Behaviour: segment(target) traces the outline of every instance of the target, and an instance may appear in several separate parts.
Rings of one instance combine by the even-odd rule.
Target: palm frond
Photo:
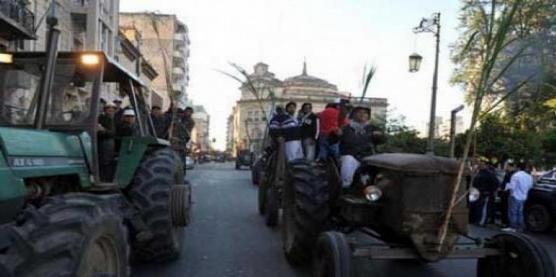
[[[362,103],[365,97],[369,86],[376,72],[377,68],[375,65],[371,65],[371,66],[367,74],[364,85],[360,100],[360,103]]]

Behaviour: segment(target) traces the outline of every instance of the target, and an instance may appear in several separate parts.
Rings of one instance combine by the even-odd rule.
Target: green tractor
[[[0,181],[0,276],[129,276],[129,258],[146,261],[158,261],[176,258],[180,252],[180,234],[189,221],[190,187],[184,181],[183,166],[179,158],[171,149],[168,141],[157,139],[144,99],[145,87],[140,80],[102,52],[59,52],[48,48],[48,52],[13,53],[0,55]],[[126,98],[135,114],[136,133],[121,138],[100,136],[99,116],[101,91],[118,89],[121,96]],[[111,152],[111,160],[101,156]]]

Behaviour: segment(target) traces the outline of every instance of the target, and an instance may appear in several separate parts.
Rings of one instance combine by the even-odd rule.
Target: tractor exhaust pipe
[[[55,3],[53,3],[51,7],[52,11],[52,15],[47,18],[47,23],[49,27],[49,31],[47,40],[46,59],[47,57],[45,72],[42,77],[40,84],[38,99],[38,107],[37,114],[35,117],[34,127],[37,129],[43,129],[45,124],[46,118],[47,105],[50,98],[50,94],[53,82],[58,52],[58,43],[60,32],[56,27],[58,23],[58,20],[55,15]]]

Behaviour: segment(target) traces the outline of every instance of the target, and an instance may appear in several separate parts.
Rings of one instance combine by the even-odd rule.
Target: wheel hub
[[[120,271],[122,260],[121,262],[118,256],[117,243],[111,238],[104,236],[95,239],[91,246],[86,251],[84,256],[86,265],[85,264],[84,276],[106,275],[111,276],[122,276]]]

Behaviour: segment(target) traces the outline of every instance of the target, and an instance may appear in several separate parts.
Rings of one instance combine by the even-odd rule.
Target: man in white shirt
[[[521,163],[518,166],[519,170],[513,174],[509,182],[506,187],[506,190],[509,190],[510,195],[509,200],[508,217],[509,215],[510,228],[503,229],[506,231],[522,231],[524,228],[524,205],[528,195],[529,190],[531,189],[534,183],[533,177],[525,171],[525,164]]]

